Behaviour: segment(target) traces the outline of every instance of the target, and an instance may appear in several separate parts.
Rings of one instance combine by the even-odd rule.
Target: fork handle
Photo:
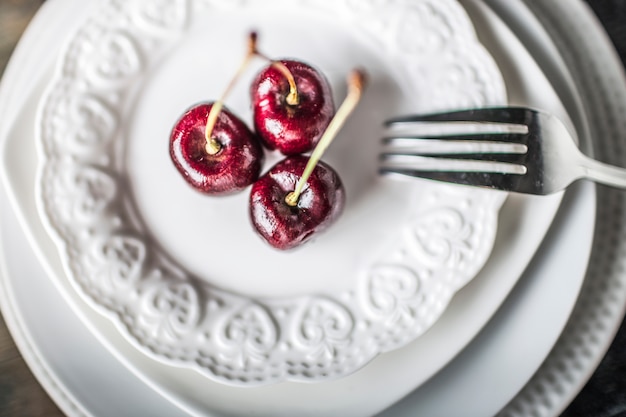
[[[626,189],[626,169],[598,161],[586,156],[582,168],[584,177],[605,185],[622,189]]]

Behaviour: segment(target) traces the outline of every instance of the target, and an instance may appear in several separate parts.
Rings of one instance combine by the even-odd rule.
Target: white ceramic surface
[[[96,338],[90,332],[64,299],[39,262],[23,232],[4,192],[0,197],[0,227],[1,264],[0,300],[3,317],[20,352],[35,376],[62,411],[69,417],[99,416],[147,416],[160,417],[183,416],[187,414],[138,378]],[[11,276],[18,279],[9,281],[4,279]]]
[[[360,387],[357,392],[380,392],[381,386],[389,387],[386,375],[392,375],[410,363],[413,369],[411,373],[395,379],[394,389],[385,389],[384,395],[370,396],[367,401],[354,402],[348,395],[328,407],[344,407],[348,410],[355,406],[370,410],[381,409],[402,396],[431,375],[451,358],[471,339],[497,307],[512,286],[543,234],[559,201],[558,196],[553,199],[539,200],[513,198],[510,203],[511,213],[510,220],[537,225],[537,219],[542,218],[542,226],[534,228],[528,227],[516,234],[516,239],[511,239],[512,223],[504,222],[499,240],[502,260],[507,258],[506,253],[516,253],[515,262],[491,263],[481,279],[456,300],[456,311],[463,310],[464,322],[454,321],[455,313],[451,312],[439,331],[429,332],[431,342],[426,339],[400,355],[385,356],[372,367],[354,377],[318,387],[299,385],[281,388],[273,392],[267,390],[247,391],[249,408],[258,408],[260,404],[278,404],[273,395],[284,397],[287,391],[294,402],[293,407],[306,410],[313,404],[319,404],[328,393],[356,386]],[[165,370],[135,357],[137,353],[127,344],[113,346],[115,352],[121,355],[145,378],[166,395],[184,406],[200,412],[208,408],[221,406],[214,398],[238,398],[238,391],[224,391],[208,385],[193,373],[178,372],[174,369]],[[11,161],[7,161],[12,181],[33,181],[32,172],[23,171],[29,164],[8,157]],[[90,315],[89,319],[107,344],[114,345],[118,342],[109,328]],[[18,203],[24,208],[32,209],[32,195],[16,193]],[[537,75],[531,71],[523,85],[533,85],[538,82]],[[28,127],[33,122],[25,121],[22,127],[27,131],[13,132],[11,137],[16,138],[28,133]],[[7,156],[15,154],[11,147],[24,145],[22,141],[9,144]],[[40,233],[41,226],[25,218],[32,233],[33,226]],[[25,183],[14,183],[12,188],[19,191],[28,188]],[[38,246],[49,244],[41,235],[34,240]],[[528,98],[528,91],[520,89],[518,93],[521,99]],[[284,402],[279,402],[285,413],[291,412]],[[46,262],[58,263],[46,253]],[[229,402],[225,407],[234,406],[241,407],[237,402]],[[485,300],[480,303],[472,302],[472,298]],[[426,356],[431,359],[426,362],[418,359]],[[545,106],[553,106],[554,102],[546,102]],[[57,267],[54,275],[62,275]],[[206,394],[210,389],[215,397]],[[63,285],[67,286],[67,281],[59,280]],[[406,362],[408,356],[412,356],[411,362]],[[497,277],[497,284],[490,281]],[[71,294],[71,289],[63,288]],[[83,317],[88,313],[82,310]]]
[[[182,406],[197,413],[202,413],[209,409],[221,409],[236,413],[266,408],[268,414],[282,413],[286,415],[305,412],[315,407],[322,413],[340,409],[358,415],[363,410],[381,410],[407,393],[432,375],[461,349],[485,323],[510,290],[545,233],[560,200],[559,195],[544,199],[517,196],[508,200],[506,211],[510,214],[501,219],[500,230],[496,240],[498,251],[471,285],[455,298],[442,322],[414,344],[391,355],[383,355],[366,368],[350,377],[316,386],[298,384],[282,385],[276,389],[245,390],[245,402],[237,401],[242,391],[217,386],[201,378],[198,374],[175,368],[162,367],[139,356],[132,346],[119,340],[118,333],[90,311],[85,311],[83,303],[76,299],[72,301],[107,344],[133,366],[137,372],[157,389]],[[526,100],[546,108],[552,108],[557,112],[563,111],[554,95],[544,94],[551,89],[531,65],[522,80],[515,79],[513,92],[517,100]],[[73,293],[59,267],[48,240],[42,236],[41,224],[26,216],[27,227],[35,234],[34,243],[45,250],[44,260],[54,266],[53,274],[69,295]],[[7,157],[7,168],[13,191],[31,188],[27,183],[34,180],[31,173],[25,172],[28,162]],[[22,209],[32,206],[32,195],[16,192],[14,196]],[[11,138],[24,137],[33,121],[24,120],[17,124],[24,130],[12,132]],[[14,155],[17,147],[24,149],[24,142],[9,141],[7,155]],[[352,393],[328,403],[323,400],[337,391]],[[522,56],[520,63],[508,62],[512,66],[529,64],[528,57]],[[412,368],[412,373],[398,373],[408,366]],[[280,410],[273,409],[271,405],[280,406]],[[457,320],[460,311],[463,320]],[[367,392],[376,394],[363,396]]]
[[[59,381],[59,379],[66,383],[76,379],[89,380],[92,375],[95,375],[91,372],[98,372],[98,369],[90,369],[82,374],[80,369],[73,369],[69,372],[70,378],[66,378],[67,365],[67,361],[62,360],[57,360],[49,355],[46,357],[46,350],[44,349],[39,352],[34,352],[35,359],[42,359],[45,365],[55,365],[51,373],[46,375],[45,373],[39,373],[40,377],[44,383],[49,384],[45,381],[54,380]],[[28,290],[26,293],[22,293],[22,298],[9,299],[6,303],[2,304],[5,306],[4,311],[5,315],[12,318],[16,318],[19,320],[12,320],[12,322],[18,321],[22,321],[20,324],[27,330],[30,329],[41,331],[45,328],[47,322],[35,321],[31,321],[23,322],[22,319],[25,318],[21,315],[29,308],[28,298],[29,300]],[[448,372],[448,376],[453,380],[460,381],[467,381],[467,378],[460,378],[458,377],[469,373],[469,378],[470,384],[464,387],[480,385],[475,383],[477,381],[481,381],[488,374],[492,373],[496,370],[502,368],[488,361],[484,361],[479,368],[464,366],[466,367],[453,366],[454,371]],[[514,329],[517,326],[510,326],[513,324],[519,324],[509,318],[502,323],[501,322],[497,332],[487,332],[491,333],[488,338],[483,338],[478,342],[481,342],[484,349],[485,345],[493,347],[497,347],[498,345],[497,341],[502,338],[503,333],[515,334]],[[59,401],[64,402],[64,396],[73,392],[79,394],[78,403],[89,404],[89,400],[95,401],[93,397],[83,392],[81,397],[81,390],[76,386],[74,386],[70,383],[69,387],[51,387],[50,389],[54,397]],[[519,308],[515,309],[507,308],[509,315],[517,316],[517,318],[523,322],[523,318],[529,316],[523,312],[526,310],[523,307],[525,306],[524,302],[527,301],[532,305],[531,299],[533,295],[537,297],[539,291],[528,290],[520,294],[519,290],[514,294],[519,302]],[[550,312],[550,317],[553,317],[560,308],[555,305],[548,307],[546,310],[546,304],[540,304],[537,309],[532,309],[540,315],[542,310],[547,313]],[[580,221],[585,219],[585,215],[584,217],[576,220],[572,219],[566,221],[563,227],[572,231],[577,229],[583,223]],[[552,264],[559,264],[555,259],[568,259],[568,256],[572,256],[572,248],[570,247],[565,248],[561,245],[554,245],[555,247],[560,248],[567,253],[564,258],[557,258],[552,260]],[[51,291],[48,296],[43,298],[42,305],[47,300],[54,300],[56,293],[57,300],[57,304],[63,304],[63,300],[59,298],[55,291]],[[498,404],[502,399],[497,391],[490,399],[494,399],[493,404]],[[462,363],[472,362],[473,356],[471,351],[470,354],[464,355]],[[435,390],[435,392],[431,392],[430,398],[438,398],[443,401],[445,401],[445,394],[443,398],[437,396],[442,394]],[[128,401],[128,407],[136,406],[132,395],[126,398]],[[14,312],[7,312],[7,305],[18,307]],[[68,412],[72,415],[78,415],[75,407],[73,408],[68,408]],[[554,277],[554,273],[544,277],[543,283],[549,282],[549,278]],[[513,338],[514,342],[510,346],[520,346],[520,340]],[[540,273],[544,267],[543,265],[534,269],[533,272]],[[557,276],[559,272],[563,272],[563,267],[556,267]],[[55,16],[59,18],[57,22],[62,20],[63,13],[61,13]],[[119,375],[118,375],[120,383],[128,382]],[[44,343],[50,343],[54,340],[58,340],[58,338],[49,339]],[[3,281],[9,284],[9,287],[14,286],[10,280]],[[30,352],[29,346],[23,346],[26,352]],[[580,261],[580,254],[573,256]],[[17,272],[18,276],[23,271],[18,268]],[[15,236],[10,236],[10,240],[18,238]],[[145,398],[138,394],[137,399]],[[573,239],[580,239],[581,236],[577,236]],[[475,357],[476,349],[472,349]],[[466,412],[472,407],[466,407]],[[582,201],[587,201],[588,199],[583,198]],[[4,294],[7,294],[5,287],[4,289]],[[24,256],[21,252],[18,256]],[[100,407],[102,407],[104,403],[100,403]],[[557,248],[556,253],[560,251]],[[483,351],[483,349],[478,349],[479,351]],[[34,47],[34,43],[30,45]],[[17,81],[17,77],[13,78]],[[16,95],[24,95],[19,93]],[[575,276],[575,272],[571,276]],[[23,303],[19,301],[23,299]],[[54,309],[54,305],[50,306]],[[558,324],[555,328],[559,328]],[[21,85],[25,84],[23,81]],[[26,91],[23,89],[19,91]],[[539,289],[532,287],[536,290]],[[39,346],[45,346],[40,344]],[[547,262],[549,265],[550,261]]]
[[[145,1],[103,2],[71,38],[45,95],[36,124],[42,160],[37,185],[43,217],[56,241],[67,272],[77,291],[95,308],[114,320],[121,332],[145,353],[166,363],[192,368],[218,381],[236,385],[257,385],[283,381],[321,381],[349,375],[380,353],[398,349],[420,336],[440,317],[456,291],[468,283],[485,264],[495,241],[498,212],[506,194],[416,181],[401,183],[377,179],[377,150],[384,120],[394,114],[506,102],[503,81],[492,59],[476,41],[472,27],[460,5],[452,0],[400,2],[389,5],[345,2],[319,3],[273,1],[242,1],[236,5],[219,2],[171,2],[167,8]],[[240,57],[242,42],[251,27],[259,33],[261,49],[315,63],[329,78],[335,92],[344,91],[344,78],[354,66],[366,69],[369,81],[363,101],[326,157],[338,170],[347,190],[348,202],[341,220],[313,242],[286,254],[265,246],[249,228],[247,192],[228,198],[208,198],[187,187],[173,168],[166,146],[172,125],[189,105],[218,94]],[[228,107],[250,121],[247,78],[234,91]],[[314,36],[297,30],[302,23],[318,29]]]
[[[526,261],[523,256],[519,256],[516,263],[492,263],[483,279],[464,294],[469,298],[458,297],[456,307],[464,311],[464,319],[463,323],[453,320],[454,313],[450,313],[447,323],[441,327],[442,332],[429,332],[435,343],[422,343],[414,347],[413,366],[415,372],[400,378],[396,378],[398,390],[388,390],[382,395],[360,403],[369,410],[383,408],[385,404],[398,398],[432,374],[464,345],[484,323],[510,289]],[[500,240],[502,250],[518,254],[522,252],[528,257],[532,256],[533,245],[527,246],[528,240],[538,243],[551,217],[544,215],[557,207],[558,197],[553,200],[541,200],[545,205],[531,199],[513,199],[511,204],[513,208],[512,220],[537,224],[537,219],[542,218],[545,222],[543,227],[533,228],[524,228],[524,233],[519,233],[517,241],[510,242],[511,224],[507,224],[503,229]],[[173,383],[172,375],[163,376],[160,369],[153,369],[136,359],[132,364],[139,372],[167,395],[186,406],[200,411],[212,406],[219,407],[216,403],[206,396],[207,387],[202,385],[193,374],[173,375],[184,379],[185,383],[181,384],[179,380]],[[319,402],[319,398],[324,398],[324,392],[331,392],[350,386],[354,386],[355,382],[367,380],[368,375],[396,374],[390,364],[395,364],[396,370],[407,365],[403,358],[410,354],[406,351],[402,356],[388,357],[377,362],[376,366],[352,379],[347,379],[327,386],[314,396],[308,386],[298,386],[290,392],[293,398],[300,398],[299,406],[307,409],[307,402],[301,398],[309,399],[309,404]],[[32,173],[19,172],[25,166],[24,161],[14,161],[8,165],[16,169],[11,172],[25,174],[25,177],[12,177],[16,179],[32,181]],[[275,402],[266,391],[260,390],[250,396],[263,403]],[[380,383],[369,377],[369,390],[380,392]],[[507,279],[499,278],[497,286],[488,280],[489,275],[498,276],[506,272]],[[534,85],[538,80],[531,70],[524,85]],[[122,346],[122,356],[135,358],[134,351]],[[520,99],[528,98],[529,91],[522,88],[519,92]],[[432,359],[427,364],[417,358],[425,355]],[[471,301],[473,297],[481,297],[485,300],[479,304]],[[350,397],[344,397],[338,403],[350,404]],[[112,335],[105,335],[106,343],[112,343]],[[225,393],[218,390],[215,395],[221,398],[225,397]],[[21,203],[32,196],[20,195]],[[20,184],[14,189],[23,189],[25,184]],[[120,347],[116,345],[116,351],[120,354]],[[41,238],[35,239],[41,245]],[[22,168],[14,167],[14,162]],[[456,335],[450,340],[450,334]],[[554,105],[550,101],[547,106]],[[521,214],[520,220],[515,218]],[[259,405],[252,403],[251,407]]]

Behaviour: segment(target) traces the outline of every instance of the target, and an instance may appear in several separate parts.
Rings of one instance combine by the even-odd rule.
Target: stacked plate
[[[580,3],[457,0],[296,2],[290,1],[93,1],[59,0],[44,5],[22,40],[1,82],[0,103],[4,190],[1,217],[3,313],[27,361],[46,389],[68,415],[309,415],[313,416],[410,415],[555,415],[566,406],[590,375],[621,321],[626,299],[610,292],[626,282],[618,265],[622,239],[620,195],[585,183],[550,197],[533,197],[419,181],[395,182],[378,178],[375,167],[382,122],[390,116],[452,108],[511,103],[543,108],[566,120],[586,151],[608,159],[622,145],[609,141],[623,131],[616,104],[626,96],[617,61],[591,15]],[[270,249],[252,232],[247,219],[247,193],[219,199],[199,195],[181,180],[168,158],[167,145],[171,126],[190,104],[217,98],[236,67],[248,31],[257,30],[263,50],[275,57],[290,56],[315,64],[329,79],[340,103],[345,75],[355,66],[367,69],[370,81],[362,103],[326,155],[346,184],[348,203],[341,221],[311,243],[287,254]],[[228,106],[250,121],[248,88],[253,67],[229,99]],[[595,64],[579,70],[570,64],[593,51]],[[575,26],[589,28],[581,50],[580,44]],[[268,165],[277,160],[277,154],[268,154]],[[616,267],[601,274],[600,265]],[[318,30],[302,32],[303,24]]]

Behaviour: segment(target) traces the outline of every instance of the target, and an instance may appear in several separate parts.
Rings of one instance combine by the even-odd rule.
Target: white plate
[[[456,305],[439,331],[434,329],[426,335],[433,340],[418,344],[401,354],[382,358],[362,373],[331,384],[325,384],[324,388],[299,385],[290,387],[290,395],[297,407],[308,408],[308,404],[318,403],[330,392],[356,386],[362,394],[366,389],[380,394],[383,386],[387,388],[382,395],[369,396],[367,401],[361,400],[358,405],[369,410],[380,409],[401,396],[420,383],[444,364],[466,343],[485,322],[511,288],[517,276],[532,253],[533,245],[527,246],[528,241],[538,243],[552,216],[545,216],[546,210],[554,210],[558,204],[558,197],[551,199],[513,198],[508,204],[513,213],[511,219],[537,226],[537,218],[546,221],[541,227],[523,227],[512,241],[510,230],[515,225],[504,223],[500,237],[499,250],[504,251],[501,256],[493,259],[511,259],[506,262],[490,262],[483,277],[462,293],[466,294],[455,299]],[[194,373],[178,372],[174,369],[166,371],[183,381],[171,386],[172,377],[164,378],[162,374],[163,370],[157,367],[157,371],[146,368],[137,370],[169,396],[173,397],[184,406],[202,410],[210,406],[216,407],[217,402],[206,393],[212,391],[218,397],[225,398],[227,393],[214,387],[207,387],[208,382],[200,380]],[[251,407],[258,407],[259,403],[277,403],[268,394],[268,390],[246,391],[251,396],[248,400]],[[103,325],[94,318],[90,318],[100,333],[105,333],[107,342],[111,344],[115,337],[110,328]],[[529,71],[526,82],[536,88],[535,92],[543,92],[540,75]],[[398,374],[397,369],[403,369],[408,365],[415,369],[410,375],[394,376],[392,385],[388,382],[389,378],[380,376]],[[125,351],[122,355],[128,357],[137,353],[126,344],[114,347],[116,352]],[[336,407],[342,402],[346,407],[355,407],[355,402],[348,395],[329,406]],[[460,322],[454,319],[456,311],[464,311],[464,320]],[[133,359],[133,364],[139,368],[146,363]],[[285,391],[283,386],[275,394],[282,396]],[[284,400],[279,406],[288,413]],[[23,168],[29,165],[13,160]],[[14,174],[22,168],[12,166]],[[39,246],[46,239],[37,238]],[[490,277],[499,277],[495,284]],[[520,94],[529,93],[523,87]],[[24,183],[14,189],[24,189]],[[476,303],[472,301],[479,298],[484,301]],[[427,362],[418,358],[429,357]],[[548,100],[546,106],[554,105]],[[516,254],[514,258],[505,253]],[[20,147],[25,144],[13,144]]]
[[[463,328],[461,327],[458,329],[461,331],[463,331]],[[136,365],[135,364],[135,366],[136,366]]]
[[[476,39],[468,18],[455,0],[358,6],[350,1],[321,2],[249,1],[236,4],[197,0],[156,8],[152,1],[104,2],[71,38],[42,102],[36,125],[41,158],[37,187],[42,216],[54,239],[71,282],[88,303],[114,321],[124,336],[145,353],[164,363],[191,368],[219,382],[245,386],[269,384],[285,380],[312,382],[340,378],[356,371],[381,353],[401,348],[424,333],[440,317],[454,294],[471,280],[484,265],[495,242],[498,213],[506,194],[419,181],[401,183],[379,179],[377,172],[378,145],[384,120],[393,115],[506,102],[504,84],[495,64]],[[228,198],[207,198],[188,187],[174,168],[166,148],[172,126],[189,105],[218,95],[240,60],[240,52],[251,27],[259,33],[261,49],[315,63],[329,78],[339,103],[350,68],[365,68],[369,81],[363,100],[325,157],[339,171],[349,199],[340,221],[313,242],[286,254],[267,247],[249,227],[247,192]],[[249,77],[238,84],[226,104],[249,122]],[[313,34],[298,30],[303,23],[318,30]]]

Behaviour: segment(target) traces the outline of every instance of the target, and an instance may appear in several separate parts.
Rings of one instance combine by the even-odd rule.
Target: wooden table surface
[[[13,417],[59,417],[64,415],[51,400],[34,377],[23,360],[8,331],[0,315],[0,417],[8,416]],[[622,400],[621,395],[626,386],[622,380],[626,379],[626,354],[621,353],[626,342],[626,326],[623,326],[611,351],[590,382],[563,416],[572,417],[604,416],[609,417],[626,417],[626,397]],[[44,0],[0,0],[0,77],[16,43],[32,17]],[[609,33],[623,40],[617,47],[626,63],[626,0],[587,0],[593,6],[609,29]],[[614,357],[616,351],[620,358],[624,357],[623,366],[624,372],[617,372]],[[610,395],[605,388],[618,384],[617,395]],[[606,378],[615,379],[607,382]]]

